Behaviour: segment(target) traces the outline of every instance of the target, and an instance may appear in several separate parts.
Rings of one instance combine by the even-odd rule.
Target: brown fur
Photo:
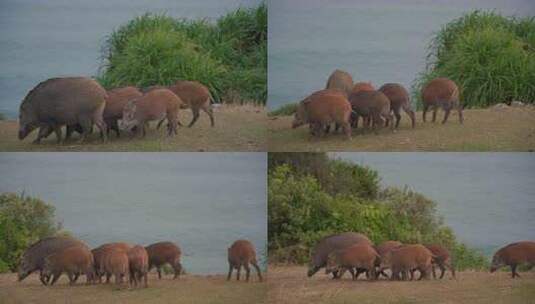
[[[128,257],[126,251],[119,248],[109,247],[102,250],[101,262],[99,270],[99,274],[105,274],[108,278],[113,275],[115,279],[115,284],[119,285],[123,284],[124,281],[129,272],[129,262]]]
[[[390,100],[382,92],[376,91],[359,91],[359,92],[352,94],[349,99],[354,115],[352,118],[352,127],[358,127],[358,123],[359,117],[369,118],[372,122],[374,131],[380,126],[382,127],[384,118],[386,121],[386,126],[392,120],[392,116],[390,113]],[[392,123],[391,130],[394,126]]]
[[[149,265],[147,250],[142,246],[137,245],[127,251],[127,254],[129,262],[129,268],[130,284],[137,286],[139,281],[140,283],[142,277],[144,281],[144,287],[148,287],[148,263]]]
[[[442,107],[445,113],[442,123],[446,122],[450,113],[451,109],[457,109],[459,117],[459,121],[462,125],[463,119],[462,106],[459,99],[459,90],[457,85],[452,80],[445,78],[435,78],[426,84],[422,91],[423,113],[423,121],[426,122],[426,114],[430,107],[433,111],[433,117],[431,121],[436,122],[436,115],[438,107]]]
[[[247,240],[236,240],[228,249],[228,254],[229,270],[227,280],[230,280],[232,273],[233,269],[237,269],[236,279],[239,280],[240,278],[240,272],[242,265],[246,271],[246,281],[249,281],[250,271],[249,264],[253,265],[257,272],[260,281],[262,281],[262,277],[261,272],[256,259],[256,254],[255,249],[251,242]]]
[[[182,108],[191,108],[193,114],[193,118],[188,127],[192,127],[198,119],[200,110],[202,110],[209,116],[212,128],[215,125],[214,121],[212,103],[213,99],[208,88],[202,84],[196,81],[188,81],[180,80],[168,88],[183,100]]]
[[[354,280],[358,279],[353,269],[366,271],[366,275],[370,280],[374,280],[376,277],[375,267],[380,258],[380,257],[376,251],[371,245],[364,242],[362,242],[345,249],[333,252],[328,256],[326,270],[327,275],[336,271],[340,271],[340,277],[347,269],[351,274]]]
[[[59,278],[64,271],[69,278],[70,284],[71,285],[75,284],[79,274],[85,274],[87,279],[87,285],[94,281],[93,256],[87,247],[81,246],[74,246],[62,250],[48,256],[45,260],[43,275],[45,276],[52,277],[51,285],[53,285]]]
[[[98,247],[91,250],[94,258],[95,270],[96,276],[99,282],[101,282],[101,277],[106,273],[101,273],[100,270],[102,266],[104,261],[103,257],[106,250],[114,250],[127,251],[132,248],[131,244],[123,242],[116,242],[104,244]],[[106,275],[106,283],[110,282],[109,281],[110,275]]]
[[[448,250],[442,246],[437,244],[428,244],[424,246],[432,252],[432,254],[436,256],[433,260],[432,266],[432,270],[433,278],[436,278],[435,265],[438,266],[441,271],[440,279],[442,279],[444,276],[446,268],[450,269],[453,278],[455,278],[455,269],[452,262],[450,254]]]
[[[136,132],[142,131],[142,137],[146,134],[145,124],[150,121],[155,120],[159,121],[165,118],[168,120],[168,135],[177,134],[178,115],[179,109],[183,102],[180,98],[171,91],[166,89],[156,89],[150,91],[146,94],[136,99],[129,101],[123,110],[123,117],[119,127],[124,130],[128,129],[137,128]]]
[[[374,86],[373,86],[371,82],[358,82],[356,83],[355,83],[351,91],[351,94],[356,93],[363,91],[374,91],[376,90]]]
[[[104,110],[103,117],[108,127],[107,132],[109,133],[110,130],[114,130],[119,138],[120,134],[118,124],[118,120],[122,119],[123,114],[123,110],[127,103],[131,100],[141,97],[143,94],[138,88],[131,86],[117,88],[107,91],[108,97],[106,102],[106,106]]]
[[[351,129],[349,123],[349,119],[351,112],[351,106],[343,94],[337,90],[322,90],[312,94],[299,103],[297,110],[294,116],[294,120],[292,124],[292,128],[298,127],[304,124],[310,124],[311,128],[313,134],[320,135],[326,126],[335,123],[343,128],[343,130],[349,140],[351,137]]]
[[[59,144],[63,141],[61,128],[65,125],[70,126],[74,126],[79,125],[82,133],[80,140],[81,143],[89,133],[94,122],[103,133],[103,141],[107,139],[105,132],[107,127],[103,119],[103,113],[105,106],[107,96],[106,92],[102,86],[92,79],[83,77],[68,77],[66,78],[52,78],[40,83],[27,94],[20,106],[19,119],[20,128],[19,131],[19,140],[23,139],[36,128],[39,128],[39,133],[37,138],[33,143],[40,143],[41,139],[47,137],[51,132],[55,132]]]
[[[179,247],[175,244],[171,242],[159,242],[145,247],[149,258],[149,270],[156,266],[157,270],[159,279],[161,279],[161,267],[166,264],[170,264],[174,271],[174,275],[173,279],[178,278],[182,270],[182,266],[180,262],[181,255],[181,251]]]
[[[402,275],[402,279],[406,279],[407,273],[411,273],[411,280],[412,278],[412,270],[419,270],[421,274],[419,280],[423,278],[428,279],[429,277],[429,270],[431,270],[431,265],[433,257],[434,257],[430,250],[420,244],[415,244],[411,245],[404,245],[387,253],[381,260],[381,270],[383,269],[390,268],[392,272],[392,280],[400,280],[400,274]]]
[[[510,266],[512,273],[512,278],[520,277],[516,270],[517,266],[521,264],[528,264],[529,268],[532,268],[535,264],[535,241],[521,241],[519,242],[513,243],[501,248],[494,254],[491,267],[490,272],[494,272],[501,267],[506,266]]]
[[[394,83],[388,83],[381,86],[380,91],[387,96],[390,101],[391,110],[394,114],[396,121],[395,128],[398,128],[401,117],[400,112],[401,107],[411,120],[412,129],[415,127],[415,113],[411,107],[409,94],[405,88],[402,85]]]
[[[398,248],[404,244],[400,243],[402,242],[389,240],[390,241],[385,241],[382,243],[374,247],[377,252],[381,258],[386,256],[386,254],[393,250]],[[388,278],[388,275],[383,271],[386,269],[380,269],[378,273],[378,277],[381,275]],[[376,260],[376,266],[380,268],[380,260]]]
[[[329,77],[326,85],[326,89],[333,89],[338,90],[344,93],[347,98],[351,93],[353,86],[353,81],[352,76],[348,73],[344,71],[336,69],[338,70],[333,71]]]

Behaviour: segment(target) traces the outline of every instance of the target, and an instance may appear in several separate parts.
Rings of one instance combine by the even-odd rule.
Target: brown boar
[[[381,258],[391,251],[403,245],[402,242],[389,240],[390,241],[385,241],[382,243],[374,247],[377,252]],[[383,271],[386,269],[380,269],[378,273],[378,277],[381,275],[388,278],[388,275]],[[378,263],[375,265],[380,268],[380,260],[377,260]]]
[[[58,143],[63,142],[61,129],[63,125],[71,126],[80,125],[82,133],[80,140],[81,143],[90,132],[93,123],[97,125],[100,130],[105,133],[106,129],[106,124],[103,119],[103,112],[105,108],[107,95],[105,89],[93,79],[82,77],[69,77],[65,78],[52,78],[40,83],[27,94],[20,106],[19,117],[19,121],[20,127],[18,136],[21,141],[36,128],[40,129],[39,135],[33,143],[39,143],[41,139],[47,136],[53,130],[56,134]],[[107,139],[104,133],[103,140]]]
[[[18,270],[18,282],[23,280],[34,271],[39,271],[42,284],[47,285],[50,278],[49,276],[44,276],[42,272],[44,266],[45,258],[50,255],[70,247],[77,246],[87,247],[87,245],[79,240],[69,237],[49,237],[40,240],[33,244],[23,253]]]
[[[419,280],[423,278],[428,279],[432,261],[435,257],[431,252],[431,251],[421,244],[415,244],[411,245],[403,245],[387,253],[381,260],[380,269],[390,268],[392,272],[391,280],[399,280],[401,274],[404,281],[408,273],[410,273],[412,278],[413,270],[419,270],[421,274]]]
[[[148,287],[148,263],[149,265],[148,255],[146,249],[142,246],[137,245],[128,250],[127,253],[129,264],[129,268],[130,286],[135,285],[136,288],[140,282],[143,277],[144,283],[144,288]]]
[[[98,272],[101,274],[105,274],[107,277],[114,276],[116,285],[122,285],[126,277],[129,273],[129,262],[128,257],[126,251],[119,248],[108,247],[108,248],[102,250],[101,263]]]
[[[261,272],[256,259],[256,254],[255,249],[251,242],[247,240],[236,240],[228,249],[228,254],[229,270],[227,280],[230,280],[232,273],[233,269],[237,269],[236,278],[239,281],[241,268],[243,266],[246,272],[246,281],[249,281],[250,271],[249,264],[253,265],[258,274],[259,281],[262,281],[262,277]]]
[[[145,124],[152,120],[161,120],[167,117],[168,123],[168,135],[177,134],[178,112],[182,101],[179,97],[169,90],[165,89],[156,89],[150,91],[141,97],[129,101],[123,109],[123,116],[119,127],[123,130],[130,130],[136,127],[136,132],[142,132],[143,138],[146,134]]]
[[[181,251],[179,247],[175,244],[171,242],[159,242],[145,247],[149,258],[149,271],[154,267],[156,267],[158,274],[159,279],[161,279],[161,267],[166,264],[170,264],[174,271],[174,275],[173,279],[178,278],[182,270],[182,266],[180,262],[181,255]]]
[[[373,247],[369,243],[361,242],[344,249],[335,251],[330,253],[327,260],[326,270],[326,274],[337,272],[341,275],[347,270],[351,273],[353,280],[357,280],[358,274],[356,276],[354,270],[366,272],[366,276],[371,280],[376,279],[376,273],[375,269],[376,265],[380,260],[380,257]]]
[[[425,247],[430,250],[435,257],[432,262],[432,270],[433,278],[436,278],[435,265],[437,265],[441,271],[440,279],[443,279],[446,269],[450,270],[454,279],[455,277],[455,271],[450,254],[448,250],[442,246],[437,244],[426,244]]]
[[[375,91],[375,88],[371,82],[358,82],[356,83],[355,83],[351,91],[351,94],[356,93],[363,91]]]
[[[401,85],[396,83],[386,83],[378,90],[386,95],[390,102],[391,111],[394,113],[396,120],[395,128],[398,128],[401,117],[400,112],[401,107],[411,120],[412,129],[415,127],[415,113],[412,109],[410,102],[409,94],[405,88]]]
[[[531,269],[535,264],[535,241],[521,241],[513,243],[501,248],[494,254],[490,270],[491,273],[504,266],[510,266],[512,273],[512,278],[520,277],[516,270],[517,266],[521,264],[527,264]]]
[[[131,244],[123,242],[115,242],[111,243],[107,243],[100,246],[91,250],[94,258],[95,270],[95,274],[100,284],[103,275],[106,273],[101,273],[100,270],[102,267],[104,259],[103,259],[105,251],[111,249],[115,250],[119,250],[127,252],[128,250],[132,248]],[[109,283],[109,279],[111,274],[107,274],[106,277],[106,283]]]
[[[43,275],[52,278],[50,285],[54,285],[64,271],[66,273],[69,279],[70,285],[74,285],[78,275],[82,274],[86,275],[88,285],[94,281],[94,273],[93,256],[87,247],[81,246],[72,246],[74,247],[69,247],[52,254],[45,258],[45,261],[43,269]]]
[[[363,243],[373,245],[371,241],[363,234],[352,232],[346,232],[342,233],[330,235],[323,238],[314,246],[312,253],[307,275],[309,277],[313,276],[317,271],[326,266],[327,260],[330,253],[338,250],[342,250],[358,243]],[[333,274],[334,278],[338,277],[338,272],[334,271]]]
[[[333,89],[338,90],[344,93],[347,98],[351,93],[353,86],[353,81],[352,76],[348,73],[344,71],[336,69],[338,70],[333,71],[329,77],[326,85],[326,89]]]
[[[447,78],[435,78],[425,85],[422,91],[423,115],[423,121],[426,122],[426,114],[430,107],[433,111],[433,116],[432,121],[435,123],[438,107],[442,107],[445,113],[442,123],[445,124],[452,109],[457,109],[459,117],[459,121],[462,125],[463,119],[462,106],[459,99],[459,90],[457,85],[451,80]]]
[[[382,92],[376,91],[359,91],[359,92],[352,94],[349,99],[354,116],[352,118],[352,127],[358,127],[358,121],[360,116],[370,119],[372,123],[375,132],[378,126],[383,126],[383,118],[385,119],[387,125],[392,120],[392,116],[390,113],[390,100]],[[394,126],[392,123],[391,127],[392,131]]]
[[[349,123],[349,119],[351,112],[351,106],[343,94],[336,90],[322,90],[312,94],[299,103],[298,107],[294,116],[294,120],[292,124],[292,128],[296,128],[304,124],[310,124],[312,133],[318,135],[320,135],[325,128],[332,123],[335,123],[341,127],[349,140],[351,137],[351,129]]]
[[[212,108],[213,98],[208,88],[202,84],[196,81],[190,81],[180,80],[168,88],[183,100],[182,108],[191,108],[193,116],[192,120],[187,127],[192,127],[199,117],[200,110],[202,110],[209,116],[211,125],[214,128],[213,106]]]
[[[123,114],[123,110],[127,103],[131,100],[141,97],[143,94],[138,88],[131,86],[127,86],[108,90],[107,93],[108,97],[106,101],[106,106],[104,110],[103,117],[107,125],[107,133],[109,134],[110,130],[114,130],[119,138],[120,137],[120,133],[118,125],[118,121],[122,118]]]

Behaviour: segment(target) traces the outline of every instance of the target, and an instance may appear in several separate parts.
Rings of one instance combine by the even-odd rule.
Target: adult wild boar
[[[412,244],[410,245],[403,245],[387,253],[381,260],[380,269],[390,268],[392,272],[391,280],[399,280],[401,275],[401,279],[407,279],[407,274],[411,273],[411,281],[413,278],[413,270],[419,270],[421,275],[420,274],[419,281],[423,278],[428,279],[432,261],[435,257],[429,249],[420,244]]]
[[[369,280],[374,280],[377,278],[375,269],[376,265],[380,260],[380,256],[371,245],[365,242],[361,242],[346,248],[332,252],[328,255],[326,269],[326,274],[338,272],[340,276],[347,270],[351,273],[353,280],[357,280],[359,271],[365,271]],[[355,270],[357,270],[357,274],[355,276]]]
[[[131,100],[141,97],[143,94],[138,88],[131,86],[127,86],[108,90],[107,93],[108,97],[106,102],[106,106],[103,113],[103,118],[107,125],[107,134],[111,130],[115,131],[118,137],[120,137],[120,133],[118,125],[118,120],[122,119],[123,115],[123,110],[127,103]]]
[[[180,262],[181,255],[181,251],[179,247],[175,244],[171,242],[158,242],[145,247],[149,258],[149,271],[154,267],[156,267],[158,274],[159,279],[161,279],[161,267],[166,264],[170,264],[174,271],[174,275],[173,279],[178,278],[182,270],[182,266]]]
[[[383,126],[383,119],[385,119],[387,124],[392,120],[392,116],[390,113],[390,100],[382,92],[376,91],[359,91],[359,92],[351,94],[349,101],[354,115],[352,118],[352,127],[358,127],[358,121],[360,116],[366,119],[367,118],[371,120],[374,131],[379,126]],[[391,127],[392,131],[394,126],[392,123]]]
[[[183,102],[182,108],[191,108],[193,116],[192,120],[188,126],[189,127],[193,126],[199,117],[200,110],[202,110],[209,116],[211,125],[214,128],[213,106],[212,108],[213,98],[208,88],[202,84],[196,81],[191,81],[179,80],[173,85],[169,86],[169,89],[179,96]]]
[[[435,265],[437,265],[441,271],[440,279],[443,279],[446,269],[450,270],[454,279],[455,277],[455,271],[450,254],[448,250],[442,246],[437,244],[426,244],[425,247],[431,251],[436,257],[433,261],[432,266],[432,270],[433,278],[436,278]]]
[[[136,132],[139,133],[141,129],[143,138],[146,134],[145,124],[150,121],[155,120],[159,121],[165,118],[168,120],[168,135],[177,134],[178,112],[183,101],[171,91],[167,89],[156,89],[150,91],[141,97],[129,101],[125,106],[123,110],[123,116],[119,126],[120,129],[125,130],[130,130],[136,127]]]
[[[322,268],[326,266],[329,254],[335,251],[345,249],[358,243],[363,243],[372,245],[372,242],[363,234],[352,232],[346,232],[342,233],[330,235],[323,238],[315,245],[312,251],[311,261],[310,262],[307,274],[309,278]],[[337,277],[337,271],[333,272],[333,277]]]
[[[49,285],[54,285],[64,271],[69,279],[70,285],[74,285],[79,274],[83,274],[86,275],[88,285],[94,281],[94,272],[93,257],[89,249],[84,246],[73,246],[58,251],[46,257],[44,262],[43,273],[44,276],[53,278]]]
[[[91,250],[94,258],[95,272],[95,276],[101,284],[102,276],[107,273],[100,272],[101,267],[102,268],[104,260],[104,255],[107,250],[117,250],[126,252],[133,247],[131,244],[123,242],[115,242],[111,243],[107,243],[100,246]],[[106,283],[109,283],[109,279],[112,274],[108,274],[106,277]]]
[[[326,89],[334,89],[342,91],[346,95],[346,99],[350,95],[353,87],[353,81],[352,76],[348,73],[341,70],[337,69],[332,72],[328,79],[326,86]]]
[[[292,128],[296,128],[304,124],[310,124],[312,133],[314,135],[321,135],[326,126],[335,123],[343,128],[343,130],[349,140],[351,137],[351,129],[349,123],[349,119],[351,112],[351,107],[345,96],[339,90],[322,90],[312,94],[299,103],[296,112],[294,116],[294,120],[292,124]]]
[[[358,82],[356,83],[355,83],[351,91],[351,94],[356,93],[363,91],[375,91],[375,88],[371,82]]]
[[[492,264],[490,270],[491,273],[504,266],[510,266],[512,273],[512,278],[520,277],[516,270],[517,266],[521,264],[528,264],[531,269],[535,264],[535,241],[520,241],[508,245],[498,250],[494,255],[492,260]]]
[[[262,277],[261,272],[256,259],[256,252],[254,247],[250,241],[246,240],[236,240],[228,249],[228,254],[229,270],[227,280],[230,280],[232,273],[233,269],[237,269],[236,278],[239,281],[241,268],[243,266],[246,272],[246,281],[249,282],[250,272],[249,264],[253,265],[258,274],[259,281],[262,281]]]
[[[107,277],[114,276],[116,285],[120,285],[123,284],[124,280],[129,274],[129,262],[127,252],[123,250],[117,248],[109,247],[102,251],[101,263],[98,271],[102,274],[106,274]]]
[[[376,251],[382,259],[388,253],[393,250],[403,245],[402,242],[389,240],[390,241],[385,241],[382,243],[374,247]],[[378,277],[381,275],[388,278],[388,275],[383,271],[386,269],[380,269],[378,273]],[[376,266],[376,267],[380,267],[380,260],[378,260]]]
[[[49,276],[44,276],[42,272],[46,257],[64,249],[75,246],[86,246],[84,243],[74,238],[68,237],[48,237],[38,241],[30,246],[23,254],[21,260],[18,270],[18,282],[23,280],[34,271],[40,271],[40,279],[43,285],[47,285],[50,278]]]
[[[130,286],[134,285],[137,287],[139,281],[140,284],[143,277],[144,282],[144,288],[148,287],[148,263],[149,265],[148,255],[146,249],[142,246],[137,245],[128,250],[127,253],[129,264],[129,268]]]
[[[21,141],[36,128],[41,128],[38,136],[34,143],[39,143],[42,138],[48,136],[52,129],[56,134],[58,142],[62,141],[61,127],[65,125],[74,126],[79,125],[83,131],[80,140],[81,143],[90,131],[94,122],[102,132],[105,133],[106,129],[106,124],[103,119],[103,112],[105,107],[107,94],[105,90],[95,81],[89,78],[81,77],[69,77],[67,78],[52,78],[40,83],[27,94],[20,106],[19,121],[20,127],[18,136]],[[104,134],[103,141],[107,139]]]
[[[447,120],[450,113],[451,109],[457,109],[459,117],[459,121],[462,125],[463,119],[462,106],[459,99],[459,90],[457,85],[451,80],[447,78],[435,78],[425,85],[422,91],[423,115],[423,121],[426,122],[426,114],[429,108],[432,108],[433,112],[433,116],[432,121],[435,123],[438,107],[442,107],[445,113],[442,123],[444,124]]]
[[[378,90],[381,92],[390,100],[390,104],[391,110],[394,114],[396,121],[395,128],[398,128],[401,117],[400,112],[401,107],[411,120],[412,129],[415,127],[415,113],[412,109],[410,102],[409,94],[405,88],[401,85],[396,83],[386,83]]]

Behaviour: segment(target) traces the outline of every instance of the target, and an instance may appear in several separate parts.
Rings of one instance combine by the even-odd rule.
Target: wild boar
[[[123,116],[119,126],[120,129],[125,130],[130,130],[136,127],[136,132],[142,132],[143,138],[146,134],[145,124],[152,120],[161,120],[166,117],[168,121],[168,135],[177,134],[177,125],[179,108],[183,102],[179,97],[169,90],[165,89],[155,89],[136,99],[128,101],[123,110]]]
[[[23,280],[34,271],[40,271],[40,279],[43,285],[47,285],[50,278],[49,276],[44,276],[42,272],[44,266],[45,258],[49,255],[70,247],[77,246],[83,246],[87,247],[84,243],[74,238],[68,237],[49,237],[40,240],[33,244],[23,253],[18,270],[18,282]]]
[[[159,242],[145,247],[149,258],[149,271],[154,267],[156,267],[158,274],[159,279],[161,279],[161,267],[166,264],[170,264],[174,271],[174,275],[173,279],[178,278],[182,270],[182,266],[180,262],[181,255],[181,251],[179,247],[175,244],[171,242]]]
[[[455,271],[450,254],[448,250],[442,246],[437,244],[426,244],[425,247],[431,251],[436,257],[433,261],[432,266],[432,270],[433,278],[436,278],[435,265],[437,265],[441,271],[440,279],[444,278],[445,270],[448,269],[451,271],[453,279],[455,276]]]
[[[374,247],[376,251],[382,259],[388,253],[393,250],[403,245],[402,242],[389,240],[382,243]],[[388,275],[383,271],[386,269],[380,269],[378,273],[378,277],[381,275],[388,278]],[[380,260],[377,260],[377,262],[376,267],[380,267]]]
[[[127,253],[129,264],[129,269],[130,285],[134,285],[137,287],[139,281],[140,284],[142,277],[144,281],[144,288],[148,287],[148,263],[149,265],[148,255],[146,249],[142,246],[137,245],[128,250]]]
[[[182,108],[191,108],[193,115],[192,121],[189,123],[188,127],[192,127],[199,117],[200,110],[202,110],[209,116],[211,125],[214,128],[213,106],[212,108],[213,98],[208,88],[199,82],[195,81],[191,81],[180,80],[168,88],[183,100]]]
[[[410,245],[403,245],[389,252],[383,257],[381,258],[380,269],[390,268],[392,272],[391,280],[399,280],[401,273],[403,281],[410,272],[412,280],[413,270],[419,270],[421,274],[419,280],[423,278],[428,279],[432,261],[435,257],[431,252],[431,251],[421,244],[414,244]]]
[[[326,89],[334,89],[339,90],[345,94],[346,98],[350,95],[353,87],[353,81],[352,76],[348,73],[344,71],[336,69],[336,70],[332,72],[328,79],[326,86]]]
[[[262,277],[261,272],[256,259],[256,254],[255,249],[251,242],[247,240],[236,240],[228,249],[228,254],[229,270],[227,280],[230,280],[232,273],[233,269],[237,269],[236,278],[239,281],[241,267],[243,266],[246,271],[246,281],[249,282],[250,272],[249,263],[256,269],[259,281],[262,281]]]
[[[58,143],[63,142],[61,128],[65,125],[75,126],[79,124],[82,129],[82,134],[80,140],[82,142],[90,131],[93,123],[97,125],[100,130],[105,133],[106,129],[106,124],[103,119],[103,112],[105,107],[107,95],[105,90],[95,81],[89,78],[81,77],[69,77],[67,78],[52,78],[40,83],[29,92],[20,105],[19,118],[20,127],[18,136],[21,141],[36,128],[42,128],[37,138],[33,143],[39,143],[42,138],[50,134],[50,129],[55,131]],[[107,139],[104,133],[103,140]]]
[[[102,268],[104,260],[104,255],[105,251],[110,249],[124,251],[126,252],[133,247],[131,244],[123,242],[114,242],[112,243],[107,243],[100,246],[91,250],[94,258],[95,272],[96,277],[100,283],[103,275],[106,275],[106,279],[106,283],[109,283],[109,279],[112,274],[101,273],[100,270]]]
[[[122,285],[125,279],[129,273],[129,262],[127,252],[123,250],[116,248],[110,247],[102,250],[101,263],[99,269],[99,274],[104,274],[108,277],[112,275],[114,276],[116,285]]]
[[[460,102],[459,97],[459,90],[457,85],[451,80],[447,78],[435,78],[425,85],[422,91],[423,115],[423,121],[426,122],[426,113],[431,107],[433,111],[433,116],[432,121],[435,123],[438,107],[442,107],[444,111],[444,117],[442,123],[445,124],[452,109],[457,109],[459,117],[459,122],[463,124],[463,107]]]
[[[410,102],[409,94],[405,88],[401,85],[396,83],[386,83],[378,90],[381,92],[390,100],[390,104],[391,110],[394,114],[396,121],[395,128],[398,128],[401,117],[400,112],[401,107],[411,120],[412,129],[415,127],[415,113],[412,109]]]
[[[336,90],[322,90],[312,94],[299,103],[298,107],[294,116],[294,120],[292,124],[292,128],[296,128],[304,124],[310,124],[312,133],[314,135],[320,135],[324,128],[332,123],[335,123],[341,127],[349,140],[351,137],[351,129],[349,123],[349,119],[351,112],[351,106],[343,94]]]
[[[351,94],[356,93],[363,91],[374,91],[376,90],[372,83],[370,82],[359,82],[355,83],[351,91]]]
[[[86,275],[88,285],[94,281],[94,273],[93,256],[87,247],[81,246],[73,246],[58,251],[46,257],[44,262],[43,273],[44,276],[53,278],[49,285],[54,285],[64,271],[69,279],[70,285],[74,285],[78,275],[82,274]]]
[[[103,118],[107,125],[107,133],[109,134],[110,130],[115,130],[117,137],[120,137],[120,133],[118,125],[118,121],[122,118],[123,114],[123,110],[127,103],[131,100],[141,97],[143,94],[138,88],[131,86],[127,86],[108,90],[107,93],[108,97],[106,101],[106,106],[103,113]]]
[[[375,280],[377,276],[376,277],[375,265],[380,261],[380,257],[373,247],[369,244],[365,242],[361,242],[344,249],[335,251],[330,253],[328,256],[326,268],[326,274],[337,272],[343,274],[347,269],[351,274],[354,281],[358,278],[358,273],[356,277],[354,270],[364,270],[369,280]]]
[[[366,244],[373,245],[371,241],[363,234],[352,232],[345,232],[343,233],[335,234],[324,237],[317,243],[313,249],[307,275],[310,277],[314,275],[318,271],[327,264],[328,254],[337,250],[342,250],[361,242]],[[337,278],[338,274],[335,270],[333,273],[333,277]]]
[[[501,248],[494,254],[490,270],[491,273],[504,266],[510,266],[512,273],[512,278],[520,277],[516,270],[517,266],[521,264],[528,264],[531,269],[535,264],[535,241],[521,241],[513,243]]]
[[[385,119],[387,125],[392,120],[392,116],[390,113],[390,100],[382,92],[376,91],[359,91],[359,92],[351,94],[349,100],[354,115],[351,124],[354,128],[358,127],[358,121],[360,116],[371,119],[373,130],[376,132],[377,126],[383,126],[383,118]],[[392,123],[391,127],[392,131],[394,126]]]

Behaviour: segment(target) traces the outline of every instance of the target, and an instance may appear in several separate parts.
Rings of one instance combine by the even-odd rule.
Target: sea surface
[[[431,1],[419,0],[376,0],[372,1],[356,0],[273,0],[269,3],[268,64],[268,108],[274,109],[291,102],[299,101],[314,91],[324,88],[328,77],[332,71],[338,68],[351,73],[355,81],[370,81],[377,86],[390,82],[402,83],[408,90],[418,73],[425,70],[427,47],[434,33],[447,23],[467,12],[477,9],[492,10],[504,15],[535,16],[535,0],[435,0]]]
[[[256,246],[258,258],[265,267],[267,246],[266,153],[0,153],[0,192],[15,192],[40,198],[56,208],[56,219],[63,224],[63,228],[93,247],[107,242],[122,241],[145,245],[166,240],[178,243],[184,253],[183,264],[189,273],[224,273],[228,270],[227,249],[233,241],[244,238],[249,240]]]
[[[98,74],[101,63],[101,48],[106,38],[112,31],[130,20],[147,12],[162,13],[179,18],[195,19],[202,18],[213,21],[223,15],[240,7],[248,7],[257,6],[262,0],[90,0],[55,0],[51,1],[33,0],[0,0],[0,112],[10,118],[17,117],[19,104],[30,89],[42,81],[52,77],[69,76],[94,76]]]
[[[437,205],[437,214],[443,217],[446,225],[452,228],[458,238],[469,245],[479,249],[489,255],[506,244],[521,240],[535,240],[535,154],[531,153],[334,153],[335,157],[339,157],[377,170],[384,186],[408,187],[436,201]]]

